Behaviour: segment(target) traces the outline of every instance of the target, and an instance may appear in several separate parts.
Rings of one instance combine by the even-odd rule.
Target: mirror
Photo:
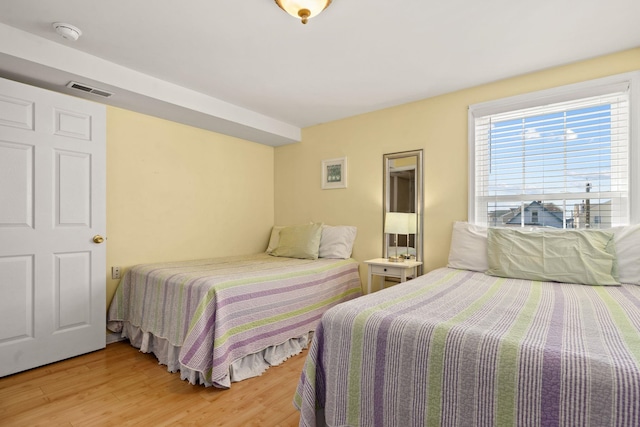
[[[386,258],[398,256],[415,256],[416,261],[423,261],[422,217],[423,195],[423,180],[422,176],[423,150],[410,151],[387,154],[383,156],[384,164],[383,207],[383,257]],[[415,213],[410,218],[415,219],[416,223],[410,225],[411,231],[416,233],[404,234],[390,234],[384,233],[384,227],[388,212]]]

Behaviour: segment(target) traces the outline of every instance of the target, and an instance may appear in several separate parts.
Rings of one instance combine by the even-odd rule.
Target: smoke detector
[[[78,28],[70,24],[58,22],[52,24],[55,31],[65,39],[75,41],[82,35],[82,31]]]

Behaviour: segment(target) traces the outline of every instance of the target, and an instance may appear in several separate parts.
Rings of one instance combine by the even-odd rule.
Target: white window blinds
[[[602,228],[628,224],[630,220],[630,82],[624,82],[588,90],[563,92],[554,96],[532,97],[528,100],[470,107],[470,153],[472,159],[470,189],[473,193],[470,221],[491,226],[548,226],[560,228]]]

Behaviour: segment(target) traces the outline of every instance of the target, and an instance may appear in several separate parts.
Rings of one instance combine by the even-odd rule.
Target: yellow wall
[[[219,256],[255,253],[265,250],[274,220],[274,148],[113,107],[107,108],[107,266],[108,270],[107,291],[107,304],[111,301],[118,281],[110,279],[111,266],[129,267],[138,263],[193,259]]]
[[[467,107],[472,104],[640,69],[640,48],[578,63],[521,76],[428,99],[304,129],[302,143],[275,148],[275,219],[277,224],[292,224],[312,220],[334,225],[355,225],[359,229],[353,256],[360,261],[382,256],[382,222],[383,154],[424,148],[424,237],[425,271],[446,265],[453,221],[467,219],[467,186],[468,175],[467,152]],[[348,188],[339,190],[321,190],[321,160],[342,157],[348,157]]]
[[[107,109],[107,268],[116,265],[126,268],[139,263],[254,253],[264,250],[272,224],[291,224],[320,220],[328,224],[356,225],[359,229],[353,256],[361,261],[382,255],[382,157],[384,153],[424,149],[425,237],[424,242],[426,270],[446,265],[452,222],[467,218],[467,107],[471,104],[640,69],[640,47],[625,52],[518,77],[404,105],[304,129],[301,143],[274,148],[112,107]],[[321,190],[321,160],[342,157],[348,157],[348,189]],[[111,300],[118,280],[107,279],[107,303]]]

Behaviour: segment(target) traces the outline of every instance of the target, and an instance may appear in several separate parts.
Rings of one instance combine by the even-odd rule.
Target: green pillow
[[[488,275],[534,280],[595,285],[618,285],[615,245],[613,233],[597,230],[579,230],[527,231],[505,228],[488,228]]]
[[[291,226],[285,227],[280,230],[280,239],[277,247],[270,254],[274,256],[307,259],[318,259],[319,248],[322,231],[322,223],[314,223],[314,224]]]

